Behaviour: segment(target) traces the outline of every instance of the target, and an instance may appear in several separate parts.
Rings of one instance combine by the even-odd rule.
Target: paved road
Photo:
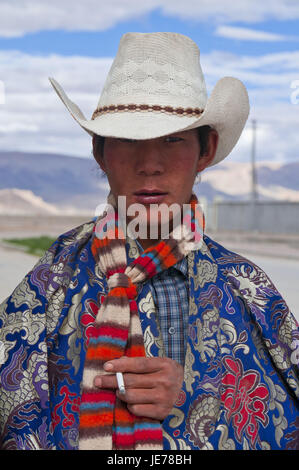
[[[265,271],[286,301],[290,309],[299,322],[299,260],[265,257],[259,255],[247,254],[243,255],[252,261]]]
[[[287,302],[291,310],[299,322],[299,260],[286,259],[280,258],[265,257],[258,255],[249,254],[238,252],[254,262],[264,270],[269,276]],[[37,262],[38,258],[13,249],[3,248],[0,244],[0,303],[9,295],[26,274],[34,265]]]
[[[12,249],[2,248],[4,247],[0,246],[0,303],[9,295],[11,294],[14,289],[27,273],[28,273],[38,260],[38,258],[23,252]]]

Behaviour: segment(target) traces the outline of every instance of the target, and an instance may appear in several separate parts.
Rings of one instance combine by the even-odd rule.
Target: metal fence
[[[206,226],[211,230],[219,231],[223,230],[228,231],[250,231],[266,233],[281,234],[299,234],[299,202],[277,201],[238,202],[232,201],[216,201],[212,203],[207,203],[206,201],[202,201],[204,208],[206,219]]]

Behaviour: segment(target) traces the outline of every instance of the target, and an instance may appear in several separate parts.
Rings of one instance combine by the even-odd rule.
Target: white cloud
[[[87,118],[91,116],[97,104],[105,77],[112,62],[112,59],[89,58],[77,56],[68,57],[56,55],[42,56],[33,56],[15,51],[0,51],[0,68],[1,78],[5,86],[5,103],[0,106],[0,149],[65,153],[72,155],[87,155],[91,149],[90,136],[81,130],[66,110],[54,91],[48,79],[51,75],[61,83],[71,98],[78,103]]]
[[[201,54],[201,60],[203,69],[206,74],[209,92],[219,78],[219,70],[221,75],[234,76],[242,80],[248,86],[251,109],[248,124],[236,148],[232,151],[231,158],[240,161],[247,161],[250,157],[251,133],[251,120],[256,119],[258,124],[257,139],[257,156],[260,160],[283,161],[299,160],[299,137],[298,130],[299,100],[292,99],[294,95],[299,96],[298,85],[297,89],[291,88],[291,84],[296,84],[299,77],[299,51],[286,52],[256,56],[241,56],[229,53],[225,54],[221,51],[215,51],[209,54]]]
[[[261,92],[260,99],[267,103],[268,97],[271,99],[289,101],[291,93],[291,84],[296,82],[299,77],[299,51],[274,53],[257,56],[241,56],[234,54],[221,51],[214,51],[209,54],[201,54],[201,61],[203,68],[207,75],[207,83],[210,88],[219,77],[220,69],[224,75],[234,76],[242,80],[254,91]]]
[[[183,2],[179,0],[165,0],[160,2],[162,8],[165,13],[195,20],[208,21],[219,23],[236,22],[253,23],[271,19],[286,20],[299,18],[299,2],[296,0],[242,0],[238,1],[234,0],[186,0]]]
[[[99,31],[106,30],[118,23],[131,19],[138,18],[158,8],[166,15],[197,21],[208,21],[219,24],[236,22],[251,23],[272,19],[285,20],[299,19],[299,2],[295,0],[244,0],[240,1],[232,0],[187,0],[183,2],[179,0],[112,0],[108,1],[104,0],[52,0],[48,2],[37,0],[1,0],[0,7],[0,29],[2,37],[15,37],[42,30],[52,30],[59,29],[71,31]]]
[[[1,36],[8,37],[13,37],[22,36],[27,33],[31,33],[43,30],[51,30],[60,29],[68,31],[99,31],[106,30],[118,23],[126,20],[138,17],[147,13],[157,6],[161,2],[153,0],[144,0],[141,2],[138,0],[108,0],[110,1],[88,0],[81,1],[75,0],[52,0],[48,2],[37,0],[1,0],[0,7],[0,26]]]
[[[69,114],[49,83],[48,77],[53,76],[63,87],[71,99],[77,103],[87,117],[90,117],[98,101],[105,77],[113,59],[90,58],[77,56],[67,57],[53,54],[45,57],[26,54],[14,51],[0,51],[0,78],[5,86],[5,103],[0,106],[0,149],[9,150],[51,152],[82,156],[90,156],[91,140],[89,135],[81,129]],[[233,151],[230,158],[237,161],[247,161],[250,157],[251,131],[251,119],[257,119],[258,128],[257,137],[257,155],[259,160],[290,161],[299,158],[299,144],[298,123],[299,103],[291,99],[294,92],[299,93],[290,86],[299,80],[299,52],[287,52],[257,56],[242,56],[215,51],[209,54],[202,54],[201,60],[207,83],[209,94],[220,76],[234,76],[242,79],[249,89],[251,112],[248,124],[237,146]]]
[[[0,80],[0,105],[6,104],[5,103],[5,87],[3,81]]]
[[[277,41],[298,40],[298,38],[296,37],[277,34],[246,28],[235,27],[229,26],[218,26],[215,32],[215,35],[222,37],[239,40],[248,41],[253,41],[272,42]]]

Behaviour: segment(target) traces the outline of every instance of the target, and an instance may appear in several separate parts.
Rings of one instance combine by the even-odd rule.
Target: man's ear
[[[205,153],[199,157],[197,169],[198,172],[201,172],[211,163],[215,156],[217,150],[219,137],[217,131],[213,129],[211,129],[207,137],[207,145]]]

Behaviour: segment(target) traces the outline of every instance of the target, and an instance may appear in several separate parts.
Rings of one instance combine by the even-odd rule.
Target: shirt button
[[[171,335],[175,334],[176,330],[175,331],[175,327],[170,327],[168,331],[170,335],[171,333]]]

